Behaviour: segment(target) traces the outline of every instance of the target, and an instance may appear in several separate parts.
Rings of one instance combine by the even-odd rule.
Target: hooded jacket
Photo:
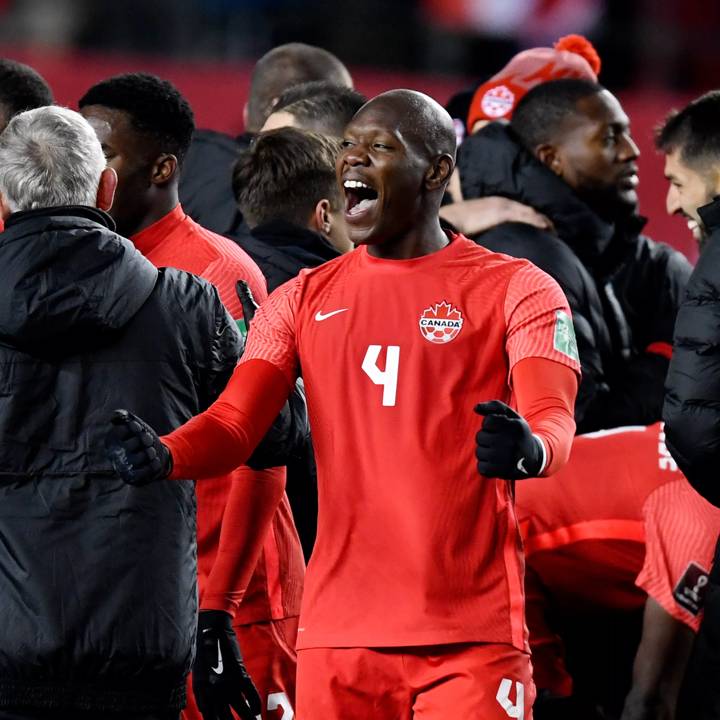
[[[237,360],[241,342],[235,326],[211,285],[177,269],[155,269],[130,243],[113,232],[110,217],[86,206],[15,213],[0,238],[0,563],[0,706],[127,714],[177,710],[184,705],[184,681],[192,663],[197,608],[194,487],[192,481],[160,482],[143,487],[126,486],[113,472],[103,450],[109,414],[115,407],[127,407],[165,434],[207,406],[223,388]]]
[[[315,267],[340,256],[340,252],[335,248],[321,235],[306,228],[281,220],[275,220],[254,227],[249,238],[240,240],[240,244],[259,266],[266,278],[269,292],[298,275],[301,269]]]
[[[670,347],[670,331],[691,266],[681,254],[640,235],[644,220],[632,215],[624,225],[608,223],[597,215],[570,187],[523,148],[507,125],[492,123],[462,143],[458,158],[464,198],[500,195],[533,207],[553,221],[554,233],[522,223],[503,223],[477,236],[474,240],[494,251],[528,259],[556,279],[567,296],[573,317],[583,375],[576,405],[578,433],[630,424],[649,424],[660,419],[664,381]],[[662,354],[646,351],[663,343]],[[663,320],[658,320],[658,306],[663,310]]]

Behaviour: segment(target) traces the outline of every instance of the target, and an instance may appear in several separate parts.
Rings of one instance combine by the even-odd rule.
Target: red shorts
[[[369,649],[361,648],[334,649],[328,648],[298,650],[297,720],[411,720],[447,720],[451,718],[481,718],[485,720],[532,720],[532,707],[535,697],[530,656],[509,645],[499,644],[456,644],[426,647]]]
[[[259,693],[263,704],[262,720],[292,720],[294,712],[295,700],[296,653],[294,649],[297,635],[298,617],[291,617],[280,620],[235,626],[234,627],[245,662],[245,666]],[[189,677],[188,682],[188,703],[182,714],[182,720],[203,720],[195,702]]]

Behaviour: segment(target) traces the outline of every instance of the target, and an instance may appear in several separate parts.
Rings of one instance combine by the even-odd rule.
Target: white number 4
[[[277,709],[281,709],[283,713],[280,720],[293,720],[294,716],[294,712],[286,693],[282,692],[276,692],[268,695],[267,710],[271,712]]]
[[[362,363],[362,369],[369,377],[374,384],[383,386],[382,406],[395,406],[396,401],[399,366],[400,346],[387,345],[384,370],[380,370],[377,364],[378,359],[383,346],[379,345],[369,345]]]
[[[518,720],[524,720],[524,686],[520,681],[515,681],[516,700],[514,705],[509,697],[512,686],[512,680],[503,677],[496,696],[497,701],[502,706],[509,718],[515,718]]]

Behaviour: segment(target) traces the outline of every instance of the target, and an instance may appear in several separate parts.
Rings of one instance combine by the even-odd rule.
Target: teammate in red
[[[566,300],[554,281],[526,261],[493,254],[461,236],[444,234],[438,222],[439,203],[454,165],[455,135],[451,119],[437,103],[418,93],[398,89],[366,103],[347,128],[337,171],[346,195],[346,219],[357,250],[288,281],[262,305],[250,331],[246,353],[223,394],[210,409],[161,441],[138,417],[112,424],[116,468],[128,482],[141,483],[160,478],[211,475],[245,459],[288,393],[302,365],[317,461],[320,504],[318,538],[307,574],[298,641],[297,703],[299,720],[481,717],[485,720],[529,719],[534,695],[523,615],[523,562],[509,479],[551,473],[566,461],[574,431],[573,408],[579,365]],[[485,417],[477,437],[477,466],[493,475],[479,477],[471,443],[480,422],[473,408],[479,400]]]
[[[622,616],[644,607],[642,639],[629,650],[636,651],[632,687],[626,699],[623,720],[646,717],[646,707],[663,708],[672,717],[690,646],[699,626],[703,597],[717,536],[720,532],[720,511],[697,494],[684,479],[665,446],[662,426],[620,428],[577,437],[569,463],[551,479],[538,478],[516,485],[516,505],[527,558],[526,583],[528,618],[536,686],[558,697],[571,696],[574,685],[566,667],[562,641],[550,617],[573,618],[573,629],[584,624],[587,630],[580,639],[561,634],[569,642],[579,641],[592,655],[604,652],[587,637],[595,618],[611,617],[611,627],[619,628]],[[596,692],[604,683],[594,671],[575,695]],[[622,652],[615,646],[610,662],[622,665]],[[583,658],[574,658],[581,676],[585,672]]]
[[[198,580],[202,626],[206,619],[233,617],[233,627],[245,657],[245,664],[261,696],[264,717],[276,718],[278,703],[294,705],[296,652],[294,650],[305,566],[285,490],[285,467],[257,471],[241,466],[229,474],[222,474],[197,485]],[[180,167],[192,130],[192,112],[183,97],[168,83],[152,76],[127,75],[109,79],[91,88],[80,101],[81,112],[93,126],[118,177],[117,199],[110,211],[119,229],[149,261],[159,267],[170,266],[194,273],[214,284],[224,305],[243,331],[246,322],[235,286],[238,280],[246,282],[259,302],[267,297],[266,281],[256,264],[237,244],[198,225],[185,214],[177,198]],[[199,720],[200,712],[189,686],[188,705],[183,714],[186,720]]]

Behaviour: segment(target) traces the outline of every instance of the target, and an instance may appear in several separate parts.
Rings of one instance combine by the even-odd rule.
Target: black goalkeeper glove
[[[162,444],[154,430],[142,420],[127,410],[119,409],[114,411],[111,417],[111,426],[105,438],[106,452],[115,470],[123,481],[131,485],[144,485],[154,481],[167,478],[172,470],[172,459],[168,448]]]
[[[475,412],[485,416],[481,429],[476,436],[476,447],[477,467],[480,474],[489,477],[513,480],[535,477],[541,472],[544,460],[544,449],[539,438],[533,435],[531,428],[522,417],[503,402],[497,400],[478,404],[475,408]]]
[[[216,610],[208,610],[199,612],[196,657],[192,673],[192,683],[195,700],[204,720],[232,720],[231,707],[242,720],[261,720],[261,702],[260,697],[244,665],[238,641],[232,626],[232,618],[228,613]]]

